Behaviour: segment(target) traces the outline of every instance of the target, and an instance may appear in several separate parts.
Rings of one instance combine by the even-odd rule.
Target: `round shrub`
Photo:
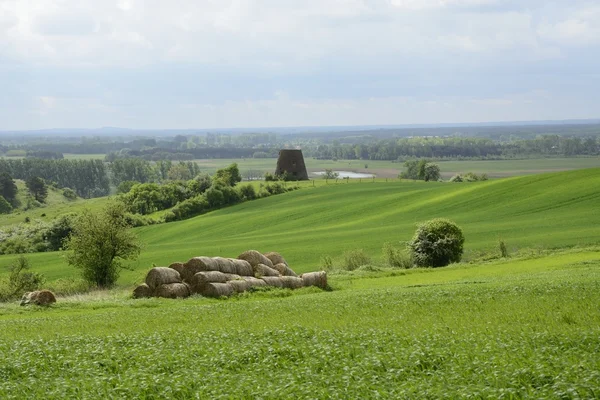
[[[407,244],[412,253],[415,264],[422,267],[440,267],[445,266],[451,263],[460,261],[463,252],[464,238],[461,228],[453,222],[447,219],[437,218],[418,225],[414,238]]]

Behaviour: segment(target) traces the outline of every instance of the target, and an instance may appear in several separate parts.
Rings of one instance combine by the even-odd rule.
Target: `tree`
[[[8,214],[12,211],[13,207],[11,205],[4,197],[0,195],[0,214]]]
[[[16,207],[16,201],[17,187],[14,181],[10,175],[6,172],[2,172],[0,175],[0,196],[4,197],[5,200],[10,203],[12,207]]]
[[[28,189],[37,202],[41,202],[39,203],[44,203],[47,197],[48,193],[47,186],[43,179],[38,177],[34,176],[26,180],[26,185]]]
[[[217,170],[215,176],[215,180],[218,180],[229,186],[234,186],[242,180],[237,163],[234,163],[224,169]]]
[[[445,266],[451,263],[460,261],[463,252],[464,238],[461,228],[453,222],[442,218],[438,218],[426,222],[419,225],[412,239],[408,244],[408,247],[412,253],[415,264],[422,267],[438,267]]]
[[[432,163],[426,163],[424,167],[423,179],[426,181],[438,181],[440,178],[440,168],[438,164]]]
[[[324,174],[323,177],[323,178],[327,180],[330,179],[336,179],[339,177],[339,173],[337,172],[335,172],[331,169],[326,169]]]
[[[111,201],[100,212],[94,213],[86,209],[75,222],[70,238],[66,242],[67,260],[70,265],[82,270],[83,277],[87,282],[102,288],[112,287],[117,281],[120,271],[124,267],[122,261],[136,259],[141,249],[140,245],[136,236],[129,228],[125,218],[125,207],[121,202]]]

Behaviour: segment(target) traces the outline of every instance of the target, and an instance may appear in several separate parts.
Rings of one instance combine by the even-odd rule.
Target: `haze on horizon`
[[[378,125],[469,122],[600,118],[600,4],[594,1],[440,0],[229,0],[180,0],[168,2],[153,0],[0,0],[0,130],[114,126],[142,129]]]

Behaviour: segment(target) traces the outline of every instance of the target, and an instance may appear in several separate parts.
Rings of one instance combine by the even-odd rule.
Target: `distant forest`
[[[134,136],[63,136],[54,132],[52,137],[20,134],[5,132],[1,137],[0,156],[51,159],[62,159],[64,154],[105,154],[105,161],[109,162],[125,158],[139,158],[147,161],[209,159],[214,158],[275,158],[280,148],[302,148],[305,156],[321,159],[353,159],[403,161],[411,158],[446,159],[499,159],[549,157],[593,156],[600,154],[600,123],[576,124],[444,127],[418,128],[400,128],[350,131],[273,133],[190,133],[185,135],[142,137],[140,131]]]

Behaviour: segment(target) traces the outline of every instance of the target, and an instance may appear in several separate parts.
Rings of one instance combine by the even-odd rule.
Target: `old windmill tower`
[[[309,180],[302,152],[301,150],[291,149],[282,149],[279,153],[275,175],[282,175],[286,172],[291,177],[296,180]]]

